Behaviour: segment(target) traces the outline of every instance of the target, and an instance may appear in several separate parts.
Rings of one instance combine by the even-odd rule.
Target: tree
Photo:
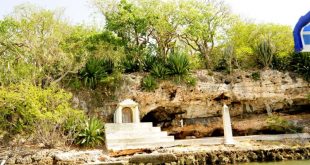
[[[150,29],[149,19],[144,11],[140,8],[132,3],[127,2],[126,0],[122,0],[118,3],[119,2],[109,2],[105,0],[100,0],[96,1],[96,7],[100,9],[100,10],[104,15],[106,19],[106,29],[111,31],[115,33],[119,37],[122,39],[122,43],[124,46],[127,52],[135,57],[139,56],[143,51],[150,39],[150,36],[152,32],[151,27]],[[112,9],[109,9],[111,5],[116,6]],[[105,5],[110,4],[106,9]]]
[[[166,58],[169,52],[175,45],[178,36],[177,29],[179,25],[177,21],[178,13],[177,7],[175,1],[139,0],[132,0],[130,1],[122,0],[119,2],[111,2],[107,0],[96,0],[95,3],[97,8],[99,8],[104,15],[107,23],[106,28],[111,31],[117,34],[122,39],[124,44],[127,51],[133,54],[137,54],[134,56],[136,57],[143,54],[146,49],[145,48],[155,44],[156,48],[156,54],[162,58]]]
[[[222,39],[225,34],[227,29],[231,23],[232,18],[228,7],[223,1],[215,0],[192,0],[190,1],[181,1],[181,8],[182,18],[181,22],[184,30],[180,36],[182,40],[187,44],[194,50],[198,52],[206,59],[208,63],[208,68],[211,65],[210,56],[213,52],[214,47],[221,42]]]
[[[178,4],[178,2],[174,0],[170,0],[166,1],[162,0],[158,1],[159,0],[154,0],[150,1],[144,1],[143,5],[145,10],[148,14],[150,18],[153,18],[150,20],[152,31],[153,31],[152,36],[152,38],[156,41],[155,44],[157,48],[157,52],[158,56],[164,59],[166,59],[167,58],[169,53],[172,53],[173,49],[175,48],[178,41],[179,32],[181,27],[181,25],[179,22],[180,12]]]
[[[77,30],[68,24],[63,20],[61,11],[54,11],[42,9],[38,7],[27,4],[16,7],[15,12],[5,18],[0,22],[1,32],[4,38],[0,43],[2,67],[7,66],[13,66],[7,68],[4,76],[1,76],[1,81],[4,85],[6,83],[17,82],[24,78],[29,80],[37,84],[47,84],[51,82],[58,82],[70,72],[76,72],[80,65],[76,65],[82,60],[77,60],[77,56],[83,59],[85,51],[78,51],[82,49],[81,44],[76,44],[74,48],[76,51],[65,51],[60,45],[64,48],[70,46],[64,46],[64,40],[68,39],[69,36],[74,34]],[[81,33],[87,34],[85,30],[80,29]],[[77,39],[83,40],[82,37]]]
[[[292,31],[289,26],[273,24],[256,24],[256,23],[239,19],[235,21],[231,28],[229,29],[226,44],[230,44],[234,45],[236,57],[243,67],[252,67],[256,65],[255,60],[255,49],[258,44],[263,40],[267,38],[272,42],[275,48],[274,56],[288,56],[292,52],[293,48],[293,40],[291,32]]]

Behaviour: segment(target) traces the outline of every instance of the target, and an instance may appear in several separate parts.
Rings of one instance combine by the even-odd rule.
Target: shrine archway
[[[140,123],[140,118],[139,114],[138,103],[137,103],[130,99],[126,99],[118,104],[117,109],[114,114],[114,123]]]
[[[122,109],[122,123],[133,123],[133,113],[131,108],[127,107],[126,107]]]

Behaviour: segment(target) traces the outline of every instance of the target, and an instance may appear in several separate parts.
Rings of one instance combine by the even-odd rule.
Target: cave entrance
[[[126,107],[122,109],[122,122],[125,123],[132,123],[133,121],[133,116],[132,109],[128,107]]]
[[[184,113],[180,108],[177,108],[169,109],[165,107],[158,107],[156,108],[145,115],[141,120],[143,122],[152,122],[153,124],[153,126],[159,126],[163,128],[167,128],[168,127],[173,126],[174,122],[172,121],[176,120],[177,116]]]

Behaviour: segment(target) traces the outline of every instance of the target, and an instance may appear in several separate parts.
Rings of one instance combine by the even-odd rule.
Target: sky
[[[293,27],[301,16],[306,14],[310,9],[310,0],[225,0],[231,7],[233,13],[239,15],[244,18],[250,19],[259,23],[273,23],[289,25]],[[102,23],[103,22],[102,18],[99,14],[95,14],[95,9],[91,5],[90,0],[0,0],[0,19],[12,12],[15,6],[24,3],[29,2],[48,9],[63,8],[65,9],[65,16],[69,19],[71,23],[76,24],[83,23],[90,24],[95,21],[98,23]]]

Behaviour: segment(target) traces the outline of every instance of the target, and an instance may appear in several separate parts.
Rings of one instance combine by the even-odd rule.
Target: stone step
[[[105,128],[106,144],[108,149],[117,150],[122,149],[126,149],[143,148],[143,146],[145,146],[156,143],[157,144],[163,143],[168,144],[174,141],[174,137],[172,136],[167,136],[167,132],[165,131],[162,132],[160,127],[153,127],[151,122],[147,123],[123,123],[119,124],[113,123],[107,123],[105,124]]]
[[[167,146],[173,146],[175,145],[174,141],[174,137],[170,136],[167,136],[167,138],[164,138],[160,140],[144,142],[140,142],[124,143],[107,143],[107,148],[110,150],[114,150],[114,151],[118,150],[131,149],[150,148],[162,147]]]
[[[105,132],[107,133],[121,131],[133,131],[138,129],[147,128],[152,128],[152,123],[150,122],[146,122],[142,123],[106,123],[105,126]]]
[[[161,128],[159,127],[152,127],[148,128],[143,128],[137,129],[139,128],[132,130],[123,130],[113,131],[109,130],[111,131],[106,131],[106,135],[115,134],[121,136],[121,135],[132,134],[152,134],[157,132],[161,132]]]
[[[150,136],[148,137],[132,138],[126,138],[110,139],[106,139],[106,142],[110,144],[116,143],[120,144],[121,143],[125,143],[127,144],[141,142],[141,143],[148,142],[152,142],[163,141],[173,139],[175,138],[171,136]]]
[[[146,138],[159,137],[163,137],[168,135],[169,134],[165,131],[161,131],[157,129],[151,129],[156,131],[140,131],[128,132],[130,131],[125,132],[121,132],[109,133],[105,135],[106,137],[106,139],[119,139],[140,138]]]
[[[117,145],[124,146],[137,146],[141,145],[157,143],[166,142],[174,142],[174,137],[172,136],[167,136],[165,137],[155,138],[149,139],[145,138],[133,139],[123,139],[113,140],[113,142],[107,142],[107,145],[110,146],[119,146]]]

